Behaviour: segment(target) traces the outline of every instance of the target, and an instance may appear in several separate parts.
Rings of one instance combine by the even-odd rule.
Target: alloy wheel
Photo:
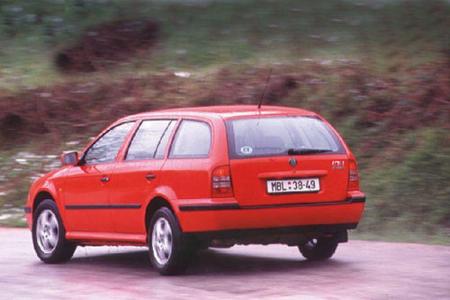
[[[52,253],[55,249],[58,243],[59,233],[59,226],[57,218],[55,214],[49,209],[45,209],[40,213],[37,221],[36,228],[37,243],[41,251],[46,254]]]
[[[161,265],[165,265],[169,260],[171,256],[172,252],[173,244],[173,240],[172,231],[169,222],[164,218],[160,216],[154,224],[152,234],[152,247],[153,255],[157,262]]]

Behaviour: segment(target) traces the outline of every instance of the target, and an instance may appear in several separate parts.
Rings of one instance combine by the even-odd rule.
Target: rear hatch
[[[266,205],[271,205],[295,203],[314,203],[344,200],[347,194],[348,174],[348,159],[344,148],[339,139],[329,125],[318,118],[307,116],[277,116],[275,117],[255,117],[242,119],[228,120],[227,127],[231,173],[234,195],[241,206]]]

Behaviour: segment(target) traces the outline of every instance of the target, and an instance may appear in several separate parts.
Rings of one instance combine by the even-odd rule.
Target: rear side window
[[[312,117],[268,117],[266,118],[259,118],[232,120],[227,122],[229,147],[231,157],[238,158],[264,156],[287,155],[290,148],[299,151],[316,150],[323,153],[341,153],[343,150],[342,146],[337,137],[329,127],[329,126],[319,119]]]
[[[126,122],[128,123],[123,123],[114,127],[107,132],[94,143],[87,151],[84,157],[84,164],[92,164],[105,163],[114,161],[127,135],[134,124],[134,122]]]
[[[162,158],[164,155],[164,150],[167,144],[169,136],[174,127],[175,121],[171,120],[148,120],[142,122],[139,127],[129,146],[125,160],[145,160],[157,158]]]
[[[205,122],[188,120],[183,120],[177,132],[173,143],[171,148],[170,157],[173,158],[206,157],[208,156],[211,144],[211,130],[209,125]]]

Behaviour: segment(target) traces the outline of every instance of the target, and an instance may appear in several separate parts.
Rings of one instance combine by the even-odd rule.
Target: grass
[[[378,167],[374,170],[365,170],[363,177],[363,188],[369,196],[365,212],[366,216],[360,227],[361,231],[372,232],[386,232],[399,227],[406,229],[411,234],[427,234],[431,236],[442,228],[447,228],[446,233],[450,237],[448,228],[450,228],[450,207],[449,203],[450,187],[448,183],[450,179],[450,149],[448,141],[447,131],[427,128],[410,134],[409,138],[414,140],[418,145],[408,152],[400,162],[387,164],[382,168]]]
[[[117,18],[147,18],[159,21],[162,29],[161,39],[158,47],[129,62],[128,67],[135,71],[149,71],[173,69],[201,70],[212,66],[232,63],[297,61],[304,58],[321,59],[349,58],[363,61],[370,68],[385,72],[428,62],[445,55],[448,45],[448,34],[450,6],[444,1],[285,1],[204,1],[194,2],[132,1],[110,1],[69,0],[58,2],[47,0],[31,1],[21,0],[9,1],[0,3],[0,58],[1,74],[0,89],[17,90],[27,87],[46,85],[63,80],[53,67],[53,56],[57,49],[74,42],[85,29],[105,21]]]
[[[394,227],[390,230],[382,233],[383,234],[360,230],[350,231],[349,239],[354,240],[358,240],[377,241],[381,240],[389,242],[416,243],[421,243],[441,245],[450,245],[450,241],[449,232],[444,230],[431,234],[424,232],[413,232],[403,229],[400,224],[400,227]]]

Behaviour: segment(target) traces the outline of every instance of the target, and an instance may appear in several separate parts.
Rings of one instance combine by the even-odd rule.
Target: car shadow
[[[250,275],[263,272],[285,272],[293,270],[307,270],[311,268],[326,268],[331,271],[337,269],[347,266],[350,262],[333,259],[325,261],[309,261],[302,259],[300,254],[296,257],[289,258],[283,257],[271,257],[266,255],[262,256],[251,254],[238,254],[224,250],[208,249],[200,251],[193,257],[189,267],[183,276],[208,275],[220,274],[223,275],[248,274]],[[156,274],[156,270],[152,269],[147,250],[142,250],[117,253],[111,253],[95,255],[83,255],[81,249],[81,254],[71,260],[70,265],[74,267],[77,266],[92,266],[99,271],[112,271],[116,269],[126,270],[128,274],[133,273],[138,274],[143,272]]]
[[[263,272],[279,272],[281,273],[293,270],[306,270],[312,268],[335,268],[346,264],[338,260],[316,261],[308,261],[302,258],[299,252],[297,257],[290,258],[282,257],[259,256],[252,254],[243,254],[229,253],[212,249],[208,249],[197,254],[186,273],[187,275],[206,274],[234,274],[238,273],[242,275],[247,273],[250,275]]]
[[[147,251],[145,249],[128,251],[128,252],[113,253],[91,254],[83,253],[83,248],[77,250],[77,256],[71,259],[70,264],[85,265],[91,265],[95,266],[99,268],[104,267],[109,269],[112,268],[125,268],[136,271],[143,270],[148,270],[151,266]]]

